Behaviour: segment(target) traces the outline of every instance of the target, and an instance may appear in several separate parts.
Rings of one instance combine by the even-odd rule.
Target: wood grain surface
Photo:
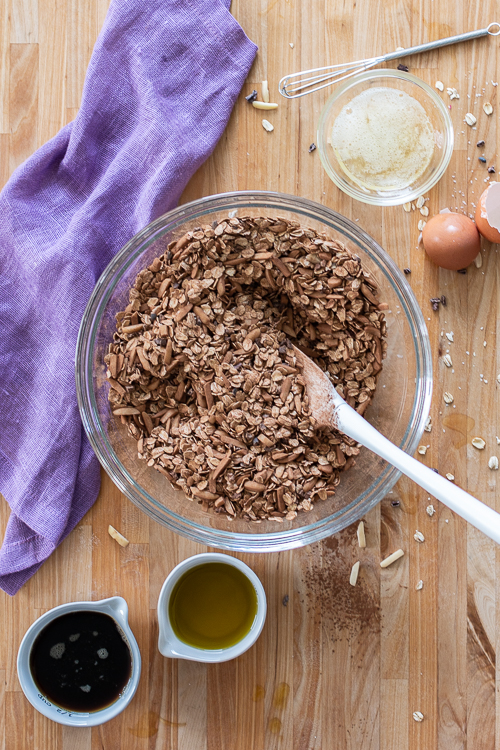
[[[238,555],[253,567],[266,587],[269,609],[264,632],[255,647],[235,661],[213,666],[164,659],[157,650],[156,602],[164,578],[177,562],[205,549],[173,534],[141,514],[104,476],[98,502],[45,565],[14,598],[0,595],[0,750],[261,750],[447,750],[500,748],[496,655],[500,626],[500,548],[435,501],[436,515],[427,515],[428,495],[404,479],[365,520],[368,544],[358,586],[350,591],[346,583],[356,551],[355,527],[305,549],[263,556]],[[262,116],[241,97],[215,153],[190,182],[182,201],[234,189],[271,189],[303,196],[330,207],[355,220],[385,248],[401,268],[411,268],[408,279],[423,310],[430,334],[434,372],[432,430],[421,441],[430,447],[421,459],[499,511],[498,473],[487,468],[489,456],[498,455],[500,350],[498,246],[484,243],[482,268],[470,267],[464,275],[435,268],[417,245],[419,212],[405,213],[401,207],[382,209],[357,203],[338,191],[323,173],[317,151],[308,153],[328,90],[298,101],[284,101],[277,92],[278,78],[291,71],[361,58],[485,26],[499,13],[493,0],[473,4],[460,0],[359,0],[333,4],[306,0],[234,0],[232,12],[260,49],[242,94],[268,80],[278,110],[267,115],[276,128],[269,134],[261,126]],[[35,711],[24,697],[16,675],[16,653],[25,630],[45,610],[71,600],[102,598],[121,593],[129,604],[131,625],[143,655],[143,671],[138,693],[126,711],[101,728],[72,730],[53,723]],[[87,64],[107,9],[107,0],[4,0],[0,4],[0,178],[3,184],[15,168],[77,114]],[[491,37],[405,60],[412,72],[433,86],[437,79],[458,90],[460,99],[449,102],[457,141],[450,167],[428,197],[431,215],[446,207],[471,214],[488,177],[475,142],[483,138],[488,165],[496,165],[499,102],[495,82],[500,79],[499,40]],[[394,565],[382,571],[379,559],[400,546],[407,554]],[[123,550],[107,534],[110,522],[132,542]],[[448,304],[434,313],[428,299],[445,294]],[[9,507],[0,499],[1,534],[8,519]],[[474,434],[485,439],[486,448],[479,452],[470,443]],[[477,115],[477,126],[471,129],[463,121],[467,110]],[[443,403],[444,390],[455,395],[451,408]],[[488,99],[495,112],[488,118],[481,108]],[[424,544],[412,539],[416,528],[424,532]],[[451,354],[454,367],[446,368],[441,355]],[[413,711],[423,712],[423,722],[413,720]],[[453,344],[443,334],[454,331]]]

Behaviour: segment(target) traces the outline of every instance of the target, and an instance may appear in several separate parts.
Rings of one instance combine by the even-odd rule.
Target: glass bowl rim
[[[422,312],[410,287],[397,265],[376,241],[353,222],[329,208],[306,198],[270,191],[234,191],[201,198],[177,207],[150,223],[130,239],[114,257],[99,278],[85,310],[79,330],[75,358],[76,393],[82,422],[88,438],[101,464],[119,490],[152,519],[195,542],[222,549],[245,552],[270,552],[296,548],[310,544],[335,533],[358,519],[360,499],[364,502],[363,515],[376,505],[392,488],[402,474],[388,463],[372,485],[348,505],[337,512],[306,526],[299,526],[283,531],[255,534],[226,531],[199,524],[180,516],[159,503],[138,484],[123,466],[107,438],[106,431],[99,417],[93,386],[94,347],[98,328],[107,304],[121,278],[133,262],[155,241],[185,224],[210,212],[248,208],[265,208],[275,211],[289,211],[326,225],[340,233],[339,227],[354,236],[358,242],[369,248],[372,262],[378,261],[379,267],[389,281],[411,329],[417,367],[416,386],[411,416],[401,446],[410,456],[417,449],[429,411],[432,392],[432,364],[429,337]],[[340,526],[336,522],[340,516],[347,521]]]
[[[442,177],[449,165],[454,147],[454,130],[449,111],[443,101],[431,87],[426,82],[410,73],[391,68],[387,69],[367,70],[352,77],[336,89],[326,102],[319,117],[317,129],[317,142],[320,159],[323,167],[328,176],[337,187],[354,199],[367,204],[381,206],[395,206],[410,202],[431,189]],[[425,183],[398,198],[389,196],[382,196],[374,194],[368,195],[338,176],[331,166],[327,155],[325,127],[326,120],[333,105],[344,93],[353,87],[371,78],[386,78],[384,77],[401,79],[416,85],[424,91],[434,103],[441,114],[445,125],[446,141],[438,167],[429,177]]]

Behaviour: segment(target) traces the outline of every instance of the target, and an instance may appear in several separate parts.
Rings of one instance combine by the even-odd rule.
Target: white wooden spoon
[[[333,427],[365,446],[391,464],[463,518],[495,541],[500,544],[500,514],[415,459],[394,445],[345,402],[325,373],[307,356],[294,346],[295,353],[306,385],[311,413],[315,420],[317,427]]]

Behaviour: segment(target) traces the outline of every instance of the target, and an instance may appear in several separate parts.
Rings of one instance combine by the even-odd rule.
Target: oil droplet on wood
[[[443,426],[460,433],[461,437],[454,437],[453,442],[453,446],[456,448],[460,448],[467,444],[467,436],[472,430],[476,422],[470,417],[466,415],[458,413],[453,413],[443,418],[442,422]]]
[[[271,733],[275,734],[279,734],[281,730],[282,724],[281,720],[276,717],[274,717],[270,719],[269,724],[269,729]]]
[[[265,695],[265,688],[261,685],[256,685],[253,692],[252,699],[255,702],[259,702],[263,700]]]
[[[286,705],[289,695],[290,691],[290,687],[287,683],[283,682],[277,686],[274,694],[273,703],[273,707],[283,709]]]
[[[161,721],[168,726],[175,727],[181,727],[186,726],[186,722],[179,723],[170,721],[158,715],[158,712],[150,711],[141,716],[135,727],[128,727],[129,733],[138,738],[144,739],[153,737],[158,731],[159,722]]]

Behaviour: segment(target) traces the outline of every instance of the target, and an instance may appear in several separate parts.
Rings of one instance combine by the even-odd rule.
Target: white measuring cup
[[[159,634],[158,647],[161,654],[166,657],[209,663],[216,663],[230,660],[244,653],[255,643],[261,632],[266,618],[267,606],[265,591],[257,575],[244,563],[238,559],[221,553],[203,553],[186,559],[175,567],[167,577],[160,592],[157,609],[159,626]],[[169,603],[172,592],[179,578],[188,570],[206,563],[215,563],[232,565],[241,571],[253,585],[257,599],[257,611],[251,627],[247,634],[236,644],[227,648],[209,650],[197,648],[189,645],[180,640],[174,632],[169,617]]]
[[[132,699],[137,689],[141,672],[141,658],[139,648],[128,622],[128,605],[122,597],[116,596],[98,601],[86,601],[70,602],[51,609],[36,620],[27,631],[20,645],[17,661],[18,677],[23,691],[27,699],[40,713],[59,724],[78,727],[89,727],[99,725],[113,718],[126,708]],[[114,702],[102,709],[86,713],[67,710],[57,705],[41,691],[35,682],[30,669],[30,652],[39,633],[53,620],[63,615],[81,611],[99,612],[110,616],[115,622],[123,639],[129,648],[132,662],[130,679]]]

